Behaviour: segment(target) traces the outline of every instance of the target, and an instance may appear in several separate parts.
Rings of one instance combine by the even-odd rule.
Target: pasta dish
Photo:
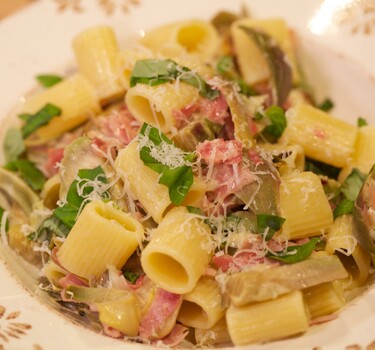
[[[166,24],[149,31],[132,46],[121,48],[112,27],[96,26],[77,34],[72,43],[76,62],[76,72],[67,75],[41,74],[37,76],[40,87],[25,101],[17,117],[17,125],[7,128],[3,142],[5,163],[0,169],[0,223],[1,243],[40,269],[40,288],[59,304],[86,319],[107,336],[140,343],[171,347],[209,347],[252,344],[301,335],[314,325],[331,320],[356,296],[368,286],[372,278],[375,249],[374,189],[375,129],[362,116],[354,126],[334,115],[331,100],[317,101],[303,74],[303,62],[298,62],[295,37],[285,21],[279,18],[257,19],[221,11],[210,21],[192,19]]]

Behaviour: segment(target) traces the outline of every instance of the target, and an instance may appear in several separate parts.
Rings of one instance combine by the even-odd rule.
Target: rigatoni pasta
[[[73,42],[78,71],[58,79],[53,87],[45,86],[25,100],[20,128],[11,128],[5,133],[4,148],[5,166],[0,169],[0,242],[40,268],[39,286],[61,307],[82,323],[82,309],[97,330],[107,335],[139,343],[180,348],[238,346],[300,336],[315,323],[331,319],[373,280],[375,212],[373,197],[375,172],[372,154],[373,126],[355,126],[320,108],[302,77],[291,32],[284,20],[277,18],[261,19],[220,12],[213,20],[187,19],[149,30],[133,44],[120,45],[113,30],[105,25],[89,28],[77,35]]]

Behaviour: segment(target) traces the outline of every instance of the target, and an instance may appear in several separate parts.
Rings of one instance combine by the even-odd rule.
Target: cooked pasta
[[[316,323],[332,318],[373,280],[375,208],[374,199],[374,126],[357,127],[318,107],[301,73],[304,62],[297,62],[295,42],[287,23],[280,18],[258,19],[223,12],[210,21],[198,19],[181,20],[146,31],[143,37],[124,43],[119,42],[113,29],[107,26],[91,27],[77,34],[73,41],[77,70],[64,76],[56,85],[38,89],[23,105],[20,126],[9,128],[4,137],[4,166],[0,170],[0,242],[40,268],[38,286],[72,317],[88,320],[100,332],[110,336],[146,344],[184,348],[238,346],[300,336]]]

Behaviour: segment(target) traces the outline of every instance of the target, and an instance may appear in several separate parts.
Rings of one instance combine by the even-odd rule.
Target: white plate
[[[114,26],[120,42],[124,45],[132,37],[159,24],[185,18],[194,17],[208,19],[220,9],[230,9],[238,11],[244,3],[255,17],[281,17],[286,19],[297,35],[302,66],[316,90],[318,100],[328,96],[335,101],[334,114],[355,123],[358,116],[362,116],[375,125],[374,97],[375,93],[375,0],[261,0],[110,0],[104,1],[80,0],[38,0],[31,6],[14,16],[0,22],[0,115],[3,119],[10,113],[22,96],[35,86],[35,74],[61,71],[74,63],[71,45],[72,38],[83,29],[93,25],[106,23]],[[14,271],[18,267],[12,260],[12,264],[0,262],[0,350],[75,349],[145,349],[141,344],[127,344],[102,336],[80,326],[73,324],[37,298],[30,295],[16,279],[28,284],[28,274],[17,271],[15,279],[9,270]],[[332,322],[313,327],[303,336],[259,346],[248,346],[243,349],[307,349],[344,349],[350,345],[356,344],[365,348],[375,340],[375,288],[370,288],[365,294],[350,305]],[[113,4],[113,14],[107,14],[105,10],[109,10]]]

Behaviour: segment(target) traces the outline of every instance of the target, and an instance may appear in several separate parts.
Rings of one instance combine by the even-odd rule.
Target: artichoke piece
[[[37,251],[33,249],[40,246],[38,244],[29,240],[21,230],[22,225],[14,225],[9,228],[8,234],[8,239],[10,247],[15,251],[27,261],[35,265],[39,265],[42,261],[42,254]]]
[[[274,267],[266,266],[260,266],[251,270],[240,272],[229,277],[226,284],[227,296],[235,306],[242,306],[254,302],[258,302],[276,298],[281,295],[323,283],[345,278],[349,275],[337,256],[332,256],[317,254],[318,255],[301,262],[290,265],[286,265]]]
[[[86,137],[79,137],[72,142],[64,151],[64,156],[61,162],[62,168],[63,170],[59,173],[61,178],[60,193],[60,198],[64,200],[71,184],[76,177],[80,169],[92,169],[103,165],[104,159],[98,156],[93,150],[91,144],[92,143],[90,139]]]
[[[239,191],[235,193],[237,197],[241,199],[251,211],[257,214],[263,214],[278,215],[280,214],[279,205],[279,195],[280,179],[279,174],[274,165],[259,156],[260,161],[256,163],[248,159],[249,169],[258,177],[258,181],[254,181],[247,185]]]
[[[285,58],[285,54],[269,35],[245,26],[239,27],[250,37],[262,53],[266,61],[270,71],[273,88],[273,104],[279,105],[281,106],[286,100],[292,87],[292,71],[290,66]]]
[[[66,299],[70,299],[73,301],[89,304],[97,303],[110,302],[116,301],[124,297],[126,297],[131,293],[130,291],[110,288],[100,288],[88,287],[73,285],[71,285],[65,288],[65,295]]]
[[[195,151],[197,144],[206,140],[212,140],[216,137],[215,132],[213,123],[206,120],[198,120],[188,124],[180,130],[178,132],[172,139],[176,146],[184,150],[190,152]]]
[[[245,96],[239,94],[235,94],[233,90],[226,90],[226,99],[229,107],[233,122],[234,126],[234,135],[235,139],[243,143],[244,147],[248,148],[252,147],[254,143],[254,139],[253,137],[255,133],[252,133],[250,126],[252,122],[253,124],[252,118],[255,113],[251,115],[251,109],[247,105]]]
[[[2,199],[2,203],[7,202],[7,206],[3,209],[9,209],[15,205],[19,207],[27,216],[32,212],[34,204],[39,200],[37,195],[14,173],[6,170],[0,167],[0,192]]]
[[[375,237],[375,165],[374,165],[367,176],[355,202],[353,210],[353,226],[355,235],[361,247],[371,255],[373,261],[375,261],[375,243],[374,245]]]

